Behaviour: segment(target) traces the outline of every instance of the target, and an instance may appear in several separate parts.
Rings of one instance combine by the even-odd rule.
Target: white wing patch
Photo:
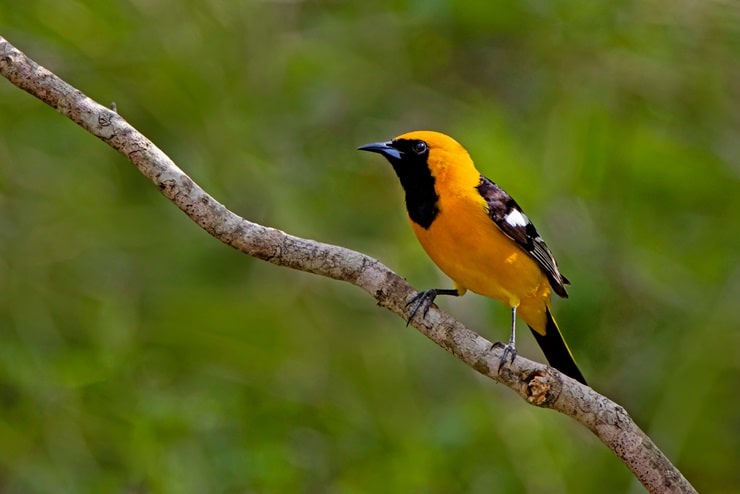
[[[505,215],[504,220],[510,225],[514,227],[524,227],[530,223],[529,219],[525,214],[518,210],[512,209],[509,213]]]

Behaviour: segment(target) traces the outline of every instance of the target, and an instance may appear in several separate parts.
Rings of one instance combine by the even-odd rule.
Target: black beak
[[[379,142],[367,144],[359,147],[356,149],[360,150],[378,153],[384,156],[389,159],[394,159],[398,160],[402,159],[402,153],[397,148],[393,147],[392,140],[387,142]]]

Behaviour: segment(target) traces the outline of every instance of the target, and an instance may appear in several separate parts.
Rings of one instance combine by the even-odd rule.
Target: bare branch
[[[167,156],[112,109],[102,106],[28,58],[0,36],[0,73],[12,83],[46,103],[124,155],[190,218],[218,240],[251,256],[279,265],[351,283],[365,290],[382,306],[402,317],[407,317],[406,303],[416,292],[404,280],[378,261],[361,253],[341,247],[292,236],[282,231],[248,221],[231,212],[202,189]],[[423,321],[416,317],[411,324],[426,336],[480,373],[512,389],[530,404],[559,411],[575,419],[590,430],[619,457],[649,491],[655,493],[677,492],[688,493],[697,492],[643,431],[639,429],[622,407],[591,389],[547,366],[519,357],[499,371],[501,349],[433,306]]]

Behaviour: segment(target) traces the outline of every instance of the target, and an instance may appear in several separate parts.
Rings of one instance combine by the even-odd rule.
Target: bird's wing
[[[554,257],[534,226],[512,197],[492,181],[481,175],[480,183],[476,188],[487,204],[488,215],[499,229],[518,244],[526,253],[536,261],[546,274],[555,293],[562,297],[567,298],[565,287],[570,282],[559,271]]]

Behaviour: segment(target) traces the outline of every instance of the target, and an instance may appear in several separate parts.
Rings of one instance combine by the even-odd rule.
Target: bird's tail
[[[549,363],[553,367],[572,378],[586,385],[585,379],[578,368],[572,354],[569,349],[548,307],[546,310],[546,323],[544,335],[536,331],[530,326],[531,330]]]

